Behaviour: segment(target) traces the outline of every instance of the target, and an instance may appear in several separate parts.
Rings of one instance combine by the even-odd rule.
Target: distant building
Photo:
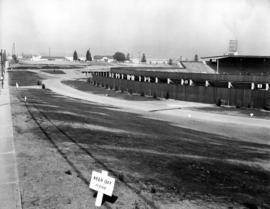
[[[109,55],[96,55],[92,58],[96,61],[107,62],[113,62],[114,61],[113,56]]]
[[[152,65],[159,64],[168,64],[168,59],[166,58],[147,58],[146,56],[146,63],[144,64],[154,64]],[[139,57],[135,58],[132,58],[130,59],[132,63],[138,64],[141,63],[141,58],[137,58]]]
[[[146,58],[148,64],[168,64],[168,59],[167,58],[163,59],[165,58]]]
[[[61,56],[41,56],[41,59],[44,60],[49,60],[58,61],[62,61],[66,59],[65,57]]]

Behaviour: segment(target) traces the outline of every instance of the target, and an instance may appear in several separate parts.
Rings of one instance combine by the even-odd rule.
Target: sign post
[[[98,191],[97,196],[95,204],[98,207],[100,207],[102,203],[103,195],[105,194],[109,196],[112,196],[113,191],[115,182],[115,179],[109,176],[108,175],[108,171],[101,170],[103,171],[100,173],[93,171],[92,174],[90,183],[89,188]]]

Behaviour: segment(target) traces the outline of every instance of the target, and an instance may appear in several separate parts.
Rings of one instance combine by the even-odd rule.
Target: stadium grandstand
[[[215,70],[207,65],[207,64],[204,63],[199,61],[182,61],[181,64],[183,66],[187,73],[215,73]]]
[[[255,75],[262,75],[260,76],[270,75],[270,56],[263,56],[243,55],[222,55],[224,56],[219,56],[201,57],[209,67],[213,69],[216,73],[222,74]]]

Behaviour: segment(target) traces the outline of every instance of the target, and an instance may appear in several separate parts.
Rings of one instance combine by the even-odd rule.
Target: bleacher
[[[216,72],[217,68],[217,59],[219,62],[219,70],[218,70],[220,74],[226,74],[247,75],[270,75],[270,57],[264,56],[251,56],[237,55],[233,55],[231,56],[222,56],[217,58],[215,57],[208,57],[209,60],[205,63],[209,66],[208,67],[212,69]]]
[[[210,67],[206,64],[202,62],[190,61],[182,61],[181,63],[185,69],[186,72],[191,73],[215,73],[215,70],[214,69]]]

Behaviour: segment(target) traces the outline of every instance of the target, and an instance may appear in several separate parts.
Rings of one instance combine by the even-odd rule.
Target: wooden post
[[[217,59],[217,68],[216,73],[219,74],[219,59]]]
[[[97,194],[96,203],[95,201],[95,206],[100,207],[102,204],[103,197],[103,193],[102,192],[98,192]],[[108,176],[108,171],[106,171],[102,170],[102,175],[104,176]]]

